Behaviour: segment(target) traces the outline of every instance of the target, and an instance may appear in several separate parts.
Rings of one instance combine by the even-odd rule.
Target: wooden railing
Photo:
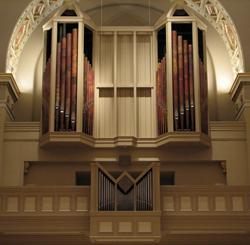
[[[164,215],[180,213],[190,213],[190,215],[194,215],[208,212],[210,216],[217,213],[227,215],[239,213],[246,212],[250,213],[250,187],[244,186],[196,186],[175,186],[171,187],[163,186],[161,188],[161,208],[164,213]]]
[[[250,225],[250,187],[242,186],[235,187],[221,186],[161,186],[161,193],[160,197],[161,205],[161,211],[137,211],[116,211],[104,212],[90,210],[90,187],[37,187],[0,187],[0,242],[18,235],[30,235],[29,238],[34,234],[42,238],[46,234],[53,235],[55,239],[61,240],[61,236],[66,234],[70,235],[72,239],[81,240],[81,244],[89,244],[90,240],[94,242],[106,242],[116,244],[122,241],[131,242],[135,243],[139,242],[143,243],[148,242],[155,243],[159,242],[169,244],[172,239],[176,239],[176,234],[184,239],[188,238],[192,235],[198,234],[201,239],[207,239],[207,234],[234,234],[237,236],[241,236],[243,240],[247,238]],[[224,244],[217,241],[215,236],[209,236],[209,238],[214,239],[212,244]],[[17,244],[11,240],[10,244]],[[250,244],[241,242],[236,244]],[[198,244],[203,244],[203,240]]]
[[[245,212],[250,213],[250,187],[246,186],[171,186],[161,186],[161,209],[164,215],[169,215],[177,213],[186,213],[192,214],[209,212],[209,214],[216,213],[225,214],[227,215]],[[0,187],[0,215],[18,215],[47,214],[45,213],[58,214],[69,213],[73,215],[75,213],[81,213],[85,212],[87,215],[90,208],[90,204],[89,187],[30,187]]]
[[[44,215],[57,215],[69,213],[72,215],[82,213],[86,213],[89,209],[89,187],[37,187],[14,187],[0,188],[0,215]]]

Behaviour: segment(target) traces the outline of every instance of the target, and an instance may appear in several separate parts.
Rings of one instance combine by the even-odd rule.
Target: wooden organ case
[[[74,3],[64,5],[44,27],[45,39],[43,86],[42,125],[41,145],[73,142],[98,148],[108,148],[124,146],[145,147],[157,147],[173,143],[184,142],[209,145],[206,56],[206,26],[184,6],[174,5],[168,13],[163,15],[153,26],[97,26],[88,16],[81,12],[78,6]]]
[[[94,242],[116,242],[120,241],[143,242],[158,242],[161,236],[160,219],[161,221],[160,200],[160,167],[159,163],[154,163],[150,164],[139,172],[136,173],[125,170],[115,173],[116,175],[100,164],[94,163],[91,167],[91,199],[90,222],[90,239]]]
[[[208,108],[206,58],[206,26],[184,6],[179,4],[174,4],[168,13],[163,15],[153,26],[97,26],[87,15],[83,13],[74,1],[67,1],[44,27],[44,43],[43,96],[40,146],[66,144],[67,146],[86,145],[95,148],[131,147],[154,148],[171,144],[198,144],[209,145]],[[90,237],[93,242],[115,242],[123,240],[134,242],[158,242],[161,236],[160,223],[161,218],[160,205],[160,172],[158,163],[150,164],[135,177],[125,170],[116,178],[106,169],[101,165],[96,163],[91,165]]]

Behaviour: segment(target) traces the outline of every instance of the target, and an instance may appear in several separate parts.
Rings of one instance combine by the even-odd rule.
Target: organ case
[[[180,137],[181,141],[185,141],[193,137],[199,139],[205,144],[209,144],[207,89],[206,52],[206,26],[183,5],[175,4],[165,17],[156,23],[157,33],[158,55],[158,64],[156,73],[157,108],[158,130],[158,135],[162,137],[167,133],[174,141],[178,141],[177,137]],[[167,115],[165,116],[165,110]]]
[[[71,135],[78,133],[82,133],[91,136],[93,135],[94,107],[94,84],[95,78],[93,64],[93,24],[91,20],[80,11],[77,5],[73,2],[66,2],[63,6],[44,27],[45,39],[44,65],[43,88],[42,120],[42,135],[49,135],[54,134],[62,136],[66,134]]]
[[[140,147],[156,147],[170,143],[185,142],[209,144],[208,109],[207,102],[206,39],[206,26],[184,6],[177,3],[152,26],[97,26],[83,13],[73,1],[64,5],[44,27],[45,39],[42,117],[42,130],[41,145],[53,142],[75,142],[95,147],[135,146]]]

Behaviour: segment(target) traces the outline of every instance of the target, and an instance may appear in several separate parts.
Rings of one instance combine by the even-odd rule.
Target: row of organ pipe
[[[107,176],[103,171],[99,169],[98,174],[98,210],[101,211],[135,211],[133,210],[140,211],[153,211],[153,179],[152,170],[150,170],[140,179],[135,183],[133,185],[128,192],[125,193],[118,188],[119,183],[116,183]]]
[[[56,60],[56,78],[55,101],[55,131],[76,131],[77,94],[77,87],[78,79],[77,75],[78,67],[78,28],[69,26],[66,24],[59,24],[58,29]],[[94,105],[94,71],[91,63],[88,57],[84,54],[84,64],[82,65],[84,69],[84,86],[83,93],[84,97],[83,106],[83,132],[89,135],[93,135]],[[44,100],[48,100],[48,98],[44,98]]]
[[[182,35],[178,35],[177,31],[172,31],[172,47],[173,69],[173,91],[174,129],[177,131],[189,130],[190,131],[195,131],[195,114],[194,91],[194,81],[193,58],[193,45],[188,42]]]
[[[93,135],[93,130],[94,110],[94,71],[90,62],[87,56],[85,56],[84,59],[84,89],[83,114],[83,131],[84,133],[89,135]]]
[[[167,133],[167,97],[166,78],[167,73],[166,70],[166,58],[165,55],[159,63],[158,62],[158,67],[156,75],[156,90],[157,98],[156,96],[157,105],[157,109],[158,127],[158,135],[161,135]]]
[[[141,180],[137,183],[136,188],[136,210],[139,211],[152,211],[153,209],[153,202],[152,177],[152,171],[150,171],[144,176],[143,176]]]
[[[74,28],[69,32],[65,23],[61,25],[59,25],[59,29],[57,47],[56,72],[56,85],[55,118],[55,131],[67,131],[71,130],[75,131],[76,127],[76,105],[77,83],[77,78],[78,40],[78,29]]]
[[[99,169],[98,176],[98,210],[101,211],[114,211],[115,209],[115,183],[105,174],[100,170]]]
[[[47,133],[49,130],[49,109],[50,99],[49,101],[50,95],[50,86],[51,68],[51,59],[50,57],[47,61],[45,68],[45,70],[43,76],[42,95],[43,98],[42,103],[42,133]]]

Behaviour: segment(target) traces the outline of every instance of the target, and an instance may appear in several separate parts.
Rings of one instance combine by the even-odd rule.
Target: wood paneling
[[[138,137],[141,138],[151,138],[155,137],[155,133],[153,121],[155,118],[153,112],[153,107],[154,105],[152,101],[152,92],[150,88],[139,88],[141,89],[137,89],[137,117],[138,115],[137,123],[138,123],[137,127]]]
[[[99,56],[99,67],[100,75],[99,77],[100,81],[97,81],[97,83],[102,84],[113,84],[113,79],[114,59],[114,46],[113,35],[101,35],[97,38],[99,38],[99,42],[100,46],[99,47],[100,51]]]
[[[131,84],[132,86],[133,78],[133,72],[134,68],[133,63],[133,36],[131,35],[118,35],[117,40],[117,83],[119,84],[123,84],[127,85]]]
[[[118,126],[118,136],[134,136],[134,104],[133,93],[133,89],[129,88],[119,88],[117,92],[117,106]]]
[[[137,67],[136,71],[137,79],[137,84],[140,85],[150,85],[151,81],[150,82],[151,74],[151,40],[150,35],[137,35],[137,48],[136,46],[137,54]]]
[[[103,89],[99,89],[98,108],[98,112],[96,120],[97,130],[97,137],[100,138],[109,138],[114,137],[115,124],[114,119],[114,92],[113,88],[101,88]]]

